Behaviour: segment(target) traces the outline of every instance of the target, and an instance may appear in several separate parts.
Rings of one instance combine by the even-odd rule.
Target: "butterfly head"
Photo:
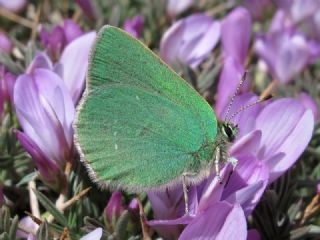
[[[226,121],[225,121],[220,124],[220,130],[224,139],[226,139],[227,142],[232,143],[235,139],[237,135],[238,131],[239,130],[238,125],[234,125],[233,123]]]

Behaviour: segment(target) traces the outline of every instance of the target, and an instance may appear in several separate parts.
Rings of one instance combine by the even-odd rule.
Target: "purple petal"
[[[309,45],[305,38],[301,35],[292,33],[292,30],[288,29],[281,31],[277,32],[273,32],[259,37],[256,42],[255,49],[257,53],[266,63],[274,79],[281,83],[286,83],[291,80],[297,74],[302,71],[308,62],[311,56],[310,51]]]
[[[79,99],[84,87],[85,81],[85,76],[87,69],[89,54],[93,43],[96,36],[96,32],[90,32],[80,37],[68,44],[61,55],[60,62],[63,66],[63,79],[67,87],[72,98],[74,104],[76,104]]]
[[[237,204],[236,205],[235,204],[225,220],[224,224],[218,235],[216,239],[219,240],[230,239],[238,240],[247,238],[247,225],[244,213],[241,207]]]
[[[204,188],[199,204],[198,208],[198,212],[205,212],[209,207],[213,205],[220,200],[224,189],[224,185],[220,182],[226,183],[229,176],[232,171],[232,166],[228,163],[221,171],[220,176],[221,174],[221,180],[219,180],[213,173],[211,176],[207,181],[206,185]]]
[[[237,140],[229,149],[229,151],[230,155],[236,157],[243,154],[251,154],[255,155],[258,152],[260,144],[262,134],[261,131],[257,130],[255,131],[253,131],[242,137]],[[241,129],[241,124],[240,127]]]
[[[243,4],[249,11],[254,18],[257,19],[262,20],[263,16],[263,15],[267,9],[268,10],[272,5],[272,1],[270,0],[245,0]]]
[[[122,196],[121,192],[117,191],[115,191],[114,193],[113,191],[111,198],[110,198],[106,207],[104,211],[104,213],[108,222],[111,224],[119,218],[121,214],[124,210],[124,207],[122,203]]]
[[[56,26],[53,30],[50,37],[49,41],[49,45],[48,47],[51,54],[54,59],[58,59],[58,57],[64,47],[65,47],[66,43],[66,39],[64,31],[62,27],[58,26]]]
[[[102,228],[96,228],[96,229],[92,231],[84,236],[79,239],[81,240],[100,240],[102,236],[103,231]]]
[[[254,156],[250,155],[243,155],[238,157],[238,164],[235,169],[231,176],[229,181],[225,188],[221,199],[225,200],[232,204],[236,203],[241,205],[247,217],[252,211],[256,205],[259,201],[267,185],[269,177],[268,169],[265,164],[257,160]]]
[[[97,19],[97,11],[96,7],[94,3],[94,1],[90,0],[76,0],[76,2],[80,7],[84,13],[85,14],[90,18],[93,19]]]
[[[19,226],[20,224],[23,228],[32,230],[35,233],[39,227],[30,217],[23,217],[19,222]],[[28,234],[18,229],[16,235],[17,238],[28,238]]]
[[[320,194],[320,183],[318,183],[317,186],[316,190],[317,188],[317,194]]]
[[[40,29],[39,33],[40,39],[44,47],[47,48],[49,44],[50,38],[50,34],[43,25],[40,25]]]
[[[209,208],[204,212],[195,218],[184,230],[180,236],[178,240],[195,239],[235,239],[239,240],[243,239],[245,240],[247,236],[247,226],[245,217],[243,211],[239,205],[232,206],[225,202],[219,202]]]
[[[13,48],[13,45],[11,41],[5,33],[1,32],[0,33],[0,53],[1,51],[5,53],[10,54]]]
[[[272,19],[271,25],[270,25],[269,29],[269,33],[282,31],[289,27],[291,23],[288,23],[287,19],[285,18],[287,17],[285,11],[281,10],[277,10]]]
[[[192,0],[167,0],[167,11],[168,15],[172,17],[172,18],[178,15],[186,10],[191,7],[194,3],[194,1]]]
[[[181,217],[176,219],[170,220],[152,220],[148,221],[148,225],[152,226],[163,225],[172,225],[189,224],[195,217],[195,215],[184,215]]]
[[[10,11],[14,12],[18,12],[22,11],[25,7],[27,3],[27,1],[25,0],[0,0],[0,6],[5,8]]]
[[[70,43],[70,42],[79,37],[82,35],[83,35],[83,31],[80,28],[72,19],[65,19],[64,22],[63,27],[66,40],[66,44]]]
[[[183,193],[182,188],[183,190],[182,184],[178,184],[177,186],[166,190],[162,192],[148,192],[148,197],[150,201],[153,211],[156,220],[148,221],[148,224],[154,228],[158,233],[166,239],[176,239],[180,234],[181,230],[178,224],[185,224],[189,223],[192,219],[191,215],[195,215],[197,211],[198,205],[198,199],[197,194],[196,187],[190,187],[188,192],[189,200],[189,211],[190,215],[186,216],[185,214]]]
[[[32,73],[35,69],[40,68],[42,68],[52,70],[53,68],[52,62],[47,54],[43,52],[38,52],[28,67],[26,71],[26,73]]]
[[[175,65],[177,61],[187,64],[194,68],[198,66],[210,53],[214,47],[216,45],[220,35],[220,24],[214,21],[209,17],[203,14],[195,14],[180,20],[175,23],[166,31],[161,40],[160,49],[160,55],[162,59],[171,65]]]
[[[185,27],[185,25],[184,21],[180,20],[176,22],[166,31],[161,39],[160,46],[160,57],[169,64],[171,64],[177,60],[178,60],[178,55],[179,49],[182,44],[182,38]]]
[[[124,30],[134,37],[136,38],[140,38],[142,36],[144,20],[142,16],[140,15],[138,15],[134,17],[135,18],[125,20],[124,26]]]
[[[57,162],[60,166],[64,166],[65,162],[73,159],[73,134],[72,123],[74,118],[75,110],[71,99],[64,84],[58,75],[47,69],[35,69],[32,75],[26,74],[19,76],[15,85],[14,94],[14,99],[17,115],[24,132],[35,142],[48,158]]]
[[[6,73],[3,79],[3,83],[2,81],[3,87],[3,94],[4,100],[8,102],[13,103],[13,93],[15,84],[17,77],[9,72],[7,73]]]
[[[245,8],[241,7],[237,7],[230,13],[225,17],[222,23],[221,30],[221,38],[223,49],[225,56],[230,56],[234,58],[238,63],[243,64],[247,54],[250,41],[251,29],[252,26],[250,13]]]
[[[19,131],[15,131],[17,137],[20,143],[31,156],[35,163],[39,171],[42,178],[48,182],[53,182],[59,175],[60,170],[56,163],[49,159],[33,141],[25,134]]]
[[[313,113],[315,121],[318,121],[319,119],[319,113],[317,104],[308,94],[304,93],[300,93],[298,97],[298,100],[303,104],[306,109],[310,109]]]
[[[296,100],[287,98],[275,101],[264,108],[264,109],[257,118],[256,128],[262,130],[261,148],[258,155],[260,159],[263,159],[269,168],[271,174],[270,178],[270,182],[274,180],[278,177],[285,171],[292,166],[304,150],[309,142],[311,138],[314,126],[314,118],[311,110],[307,110]],[[279,154],[283,154],[282,158],[277,157]],[[279,159],[274,162],[274,158]]]
[[[217,92],[217,96],[215,108],[215,111],[218,117],[221,119],[223,118],[222,113],[224,109],[228,104],[232,96],[234,95],[238,85],[244,73],[244,69],[242,65],[232,57],[229,57],[225,59],[222,71],[220,75]]]
[[[320,8],[320,4],[319,1],[309,0],[295,0],[290,4],[290,8],[289,12],[290,16],[294,23],[298,23],[308,18],[309,17],[314,16]]]
[[[196,68],[201,62],[201,59],[208,56],[210,52],[217,44],[219,40],[220,36],[220,23],[216,21],[214,21],[207,30],[207,33],[203,35],[203,36],[196,44],[194,48],[189,54],[189,58],[190,64],[192,68]]]
[[[247,240],[261,240],[259,232],[255,229],[251,229],[247,231],[249,232],[248,233]]]
[[[157,192],[148,192],[148,197],[154,212],[155,219],[174,219],[179,217],[183,215],[184,213],[184,208],[183,195],[182,186],[180,183],[179,185],[173,188],[167,189],[165,191]]]

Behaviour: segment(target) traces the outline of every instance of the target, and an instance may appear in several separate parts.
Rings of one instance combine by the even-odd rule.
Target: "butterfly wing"
[[[155,55],[140,42],[118,28],[106,26],[99,33],[91,55],[87,77],[87,83],[86,90],[78,110],[77,120],[75,125],[76,135],[76,142],[81,155],[95,180],[101,183],[110,183],[130,189],[147,189],[162,186],[172,182],[187,171],[197,173],[201,167],[202,162],[211,160],[213,152],[213,144],[216,138],[217,130],[217,124],[215,116],[211,108],[200,95]]]

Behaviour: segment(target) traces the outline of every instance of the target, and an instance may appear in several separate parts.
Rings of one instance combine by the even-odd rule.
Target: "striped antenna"
[[[247,71],[245,71],[241,78],[241,79],[236,89],[236,90],[229,103],[228,106],[225,116],[224,121],[226,121],[232,106],[234,102],[235,98],[238,94],[240,90],[241,86],[242,86],[246,79]],[[229,119],[231,119],[230,117]]]
[[[256,101],[247,105],[240,107],[235,113],[231,115],[231,117],[227,119],[227,123],[228,122],[241,112],[253,106],[255,106],[255,105],[270,99],[274,96],[271,95],[268,95],[264,97],[260,99],[259,99]]]

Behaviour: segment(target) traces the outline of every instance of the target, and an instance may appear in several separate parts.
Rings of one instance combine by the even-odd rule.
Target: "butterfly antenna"
[[[260,103],[270,99],[274,96],[271,95],[268,95],[264,97],[259,99],[256,101],[247,105],[240,107],[235,113],[230,116],[227,121],[229,122],[232,119],[241,112],[247,109]]]
[[[245,71],[241,78],[241,79],[236,89],[236,90],[229,103],[227,109],[224,120],[226,121],[227,118],[230,112],[232,106],[234,102],[235,98],[238,94],[240,90],[241,86],[242,86],[246,79],[247,71]],[[229,119],[231,119],[230,117]]]

